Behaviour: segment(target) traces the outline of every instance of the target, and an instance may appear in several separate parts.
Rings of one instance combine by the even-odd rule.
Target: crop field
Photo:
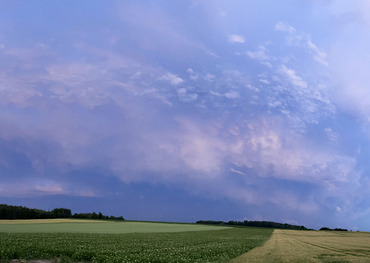
[[[116,233],[138,233],[142,232],[146,233],[153,232],[175,232],[194,231],[217,230],[225,229],[226,227],[213,226],[189,224],[163,223],[138,222],[126,221],[114,221],[67,219],[37,219],[33,220],[0,220],[0,232],[11,233]]]
[[[29,260],[49,259],[64,262],[201,262],[227,262],[257,246],[261,246],[272,235],[272,229],[252,228],[226,228],[222,227],[184,224],[172,224],[133,222],[77,221],[48,221],[33,222],[26,221],[0,224],[0,262],[9,262],[13,259]],[[59,226],[64,232],[59,231]],[[116,232],[112,232],[115,227]]]
[[[253,249],[247,253],[233,260],[233,263],[250,262],[338,262],[370,262],[370,233],[360,232],[345,232],[323,231],[307,231],[285,230],[275,230],[272,236],[262,247],[258,247]]]

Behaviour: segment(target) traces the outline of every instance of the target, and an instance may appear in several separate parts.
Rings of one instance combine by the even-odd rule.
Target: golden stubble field
[[[272,236],[262,247],[258,247],[253,249],[247,253],[233,260],[232,263],[251,262],[370,262],[370,233],[364,232],[345,232],[323,231],[307,231],[285,230],[275,230]]]

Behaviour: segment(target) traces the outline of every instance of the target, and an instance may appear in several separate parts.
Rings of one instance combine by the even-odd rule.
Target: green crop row
[[[169,233],[145,233],[111,234],[65,233],[0,233],[0,261],[5,261],[13,259],[58,259],[64,262],[175,262],[225,262],[255,247],[263,244],[272,235],[272,229],[252,228],[234,228],[222,230]]]

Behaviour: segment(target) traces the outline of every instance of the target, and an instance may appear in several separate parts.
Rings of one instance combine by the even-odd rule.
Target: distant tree
[[[51,213],[52,217],[55,218],[67,218],[71,217],[72,214],[70,209],[64,208],[57,208],[51,211]]]
[[[226,222],[220,221],[204,220],[200,220],[195,223],[199,224],[203,224],[222,225],[243,226],[256,227],[272,228],[287,229],[303,230],[307,230],[307,228],[303,226],[301,226],[279,223],[268,221],[250,221],[246,220],[242,221],[232,221]]]
[[[72,215],[71,210],[66,208],[56,208],[51,211],[47,211],[38,209],[31,209],[26,207],[18,206],[13,206],[5,204],[0,204],[0,219],[36,219],[59,218],[83,218],[104,219],[121,220],[125,219],[122,217],[106,216],[101,213],[97,214],[95,212],[91,213],[76,213]]]
[[[337,228],[335,228],[334,231],[349,231],[347,229]]]
[[[48,212],[42,210],[36,209],[31,209],[26,207],[18,206],[13,206],[4,204],[0,204],[0,219],[35,219],[43,217],[50,217],[50,213],[49,215]]]
[[[94,212],[91,214],[91,218],[94,219],[98,219],[98,215]]]

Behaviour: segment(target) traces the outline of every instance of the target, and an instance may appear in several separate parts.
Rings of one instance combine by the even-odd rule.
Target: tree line
[[[33,209],[22,206],[15,206],[4,204],[0,204],[0,219],[42,219],[65,218],[75,218],[94,219],[117,220],[125,220],[122,216],[119,217],[103,215],[101,212],[97,213],[94,212],[90,213],[78,213],[72,214],[71,210],[66,208],[56,208],[51,211],[47,211],[39,209]]]
[[[200,220],[195,223],[200,224],[208,224],[215,225],[236,226],[244,226],[257,227],[272,228],[283,229],[304,230],[309,230],[304,226],[293,225],[285,223],[280,223],[268,221],[250,221],[246,220],[242,221],[230,221],[226,222],[222,221],[202,220]]]
[[[327,227],[323,227],[319,230],[322,231],[348,231],[348,229],[337,228],[331,229]]]

